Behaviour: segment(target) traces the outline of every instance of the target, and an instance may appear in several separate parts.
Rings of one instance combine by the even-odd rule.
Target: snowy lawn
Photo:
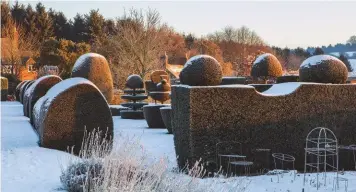
[[[1,191],[6,192],[29,191],[42,192],[59,191],[61,187],[59,178],[61,171],[61,165],[66,166],[72,156],[64,152],[39,147],[37,143],[38,139],[29,122],[29,119],[23,116],[22,105],[17,102],[1,102]],[[114,117],[114,127],[115,135],[122,134],[130,137],[135,136],[140,139],[143,149],[153,158],[167,157],[170,162],[170,167],[176,167],[175,153],[173,141],[173,136],[168,134],[166,129],[148,129],[145,120],[125,120],[118,117]],[[220,187],[229,188],[229,186],[236,186],[237,182],[241,191],[258,192],[258,191],[269,192],[279,191],[284,192],[301,192],[303,187],[303,174],[297,174],[295,181],[291,172],[279,177],[279,183],[276,175],[268,175],[252,177],[219,178],[199,179],[198,181],[204,184],[208,184],[213,182]],[[356,192],[356,172],[348,172],[340,177],[348,178],[348,192]],[[308,182],[305,186],[305,192],[313,191],[317,191],[315,185],[316,174],[308,174],[307,178]],[[334,174],[328,172],[327,183],[327,187],[321,186],[320,191],[332,192],[333,183],[333,178]],[[340,189],[337,191],[345,191],[343,183],[340,183]],[[237,191],[236,188],[230,190]]]

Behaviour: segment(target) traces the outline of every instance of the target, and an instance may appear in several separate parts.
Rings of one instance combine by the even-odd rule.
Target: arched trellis
[[[334,133],[330,129],[322,127],[318,127],[311,130],[307,136],[306,140],[305,151],[305,156],[304,179],[304,185],[306,181],[306,176],[307,168],[316,169],[317,173],[317,189],[319,189],[319,173],[323,170],[324,184],[326,186],[326,170],[332,171],[336,171],[336,178],[338,178],[338,141]],[[316,163],[315,161],[316,158]]]

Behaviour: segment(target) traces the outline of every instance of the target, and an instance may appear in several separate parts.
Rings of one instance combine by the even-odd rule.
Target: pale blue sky
[[[223,28],[228,25],[238,27],[245,25],[254,30],[269,44],[283,47],[287,46],[293,48],[299,46],[303,47],[310,46],[317,46],[340,43],[344,43],[351,36],[356,34],[356,1],[347,1],[343,2],[333,1],[259,1],[227,1],[223,2],[213,1],[112,1],[58,1],[49,0],[45,1],[41,1],[47,8],[51,7],[58,11],[62,11],[69,18],[74,17],[77,12],[82,14],[88,13],[90,9],[97,9],[107,18],[115,18],[122,15],[125,8],[141,8],[145,9],[149,7],[155,9],[161,13],[162,21],[166,22],[180,32],[192,33],[199,37]],[[34,5],[39,1],[19,1],[26,4],[29,2]]]

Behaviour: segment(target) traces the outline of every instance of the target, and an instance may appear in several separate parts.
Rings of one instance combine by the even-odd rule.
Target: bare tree
[[[160,23],[160,16],[158,12],[150,9],[144,12],[140,10],[131,9],[128,13],[123,16],[118,22],[119,24],[118,31],[119,29],[118,35],[112,37],[116,40],[117,44],[116,48],[120,54],[120,59],[127,67],[132,68],[133,71],[143,77],[148,73],[157,68],[159,68],[159,57],[165,49],[165,46],[163,41],[164,37],[171,30],[165,25]]]
[[[34,56],[38,55],[39,51],[39,42],[37,38],[25,33],[24,29],[21,25],[17,25],[11,18],[5,25],[2,29],[2,33],[4,37],[2,44],[2,51],[4,55],[2,57],[3,61],[11,65],[11,74],[19,76],[19,68],[23,65],[21,57],[25,55],[26,56]]]

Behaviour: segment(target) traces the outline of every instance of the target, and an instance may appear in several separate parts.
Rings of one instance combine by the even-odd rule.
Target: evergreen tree
[[[17,0],[16,2],[11,9],[11,13],[12,17],[16,23],[16,24],[21,25],[23,25],[26,17],[26,10],[24,4],[20,4]]]
[[[317,47],[314,52],[313,55],[323,55],[324,53],[323,49],[319,47]]]
[[[188,50],[191,50],[193,45],[196,38],[190,33],[190,35],[189,33],[186,37],[185,35],[184,37],[186,48],[188,48]]]
[[[104,33],[103,26],[104,28],[105,21],[104,17],[99,13],[99,10],[91,10],[89,14],[90,15],[85,15],[86,21],[88,28],[89,36],[89,40],[90,42],[94,42],[96,38],[100,38],[103,37]]]
[[[77,14],[74,18],[74,20],[72,30],[72,37],[71,39],[75,42],[88,42],[89,38],[88,37],[88,29],[86,25],[85,20],[83,16],[79,14]]]
[[[71,26],[67,19],[63,13],[64,12],[55,12],[54,10],[50,9],[49,11],[49,15],[52,20],[52,26],[54,34],[54,36],[58,39],[70,39],[70,34]]]
[[[340,54],[339,58],[346,66],[349,72],[352,72],[353,70],[353,69],[347,57],[346,58],[344,54]]]
[[[38,29],[39,39],[40,37],[40,42],[44,42],[47,39],[53,35],[52,20],[49,16],[42,3],[38,3],[36,6],[36,28]]]
[[[37,36],[38,33],[36,32],[38,31],[36,27],[36,12],[33,10],[31,5],[29,3],[28,6],[26,8],[26,16],[24,21],[24,25],[26,33],[29,34],[34,35],[32,36]]]
[[[117,30],[116,25],[114,20],[110,19],[106,20],[105,19],[104,26],[104,33],[107,35],[115,35],[117,34]]]

